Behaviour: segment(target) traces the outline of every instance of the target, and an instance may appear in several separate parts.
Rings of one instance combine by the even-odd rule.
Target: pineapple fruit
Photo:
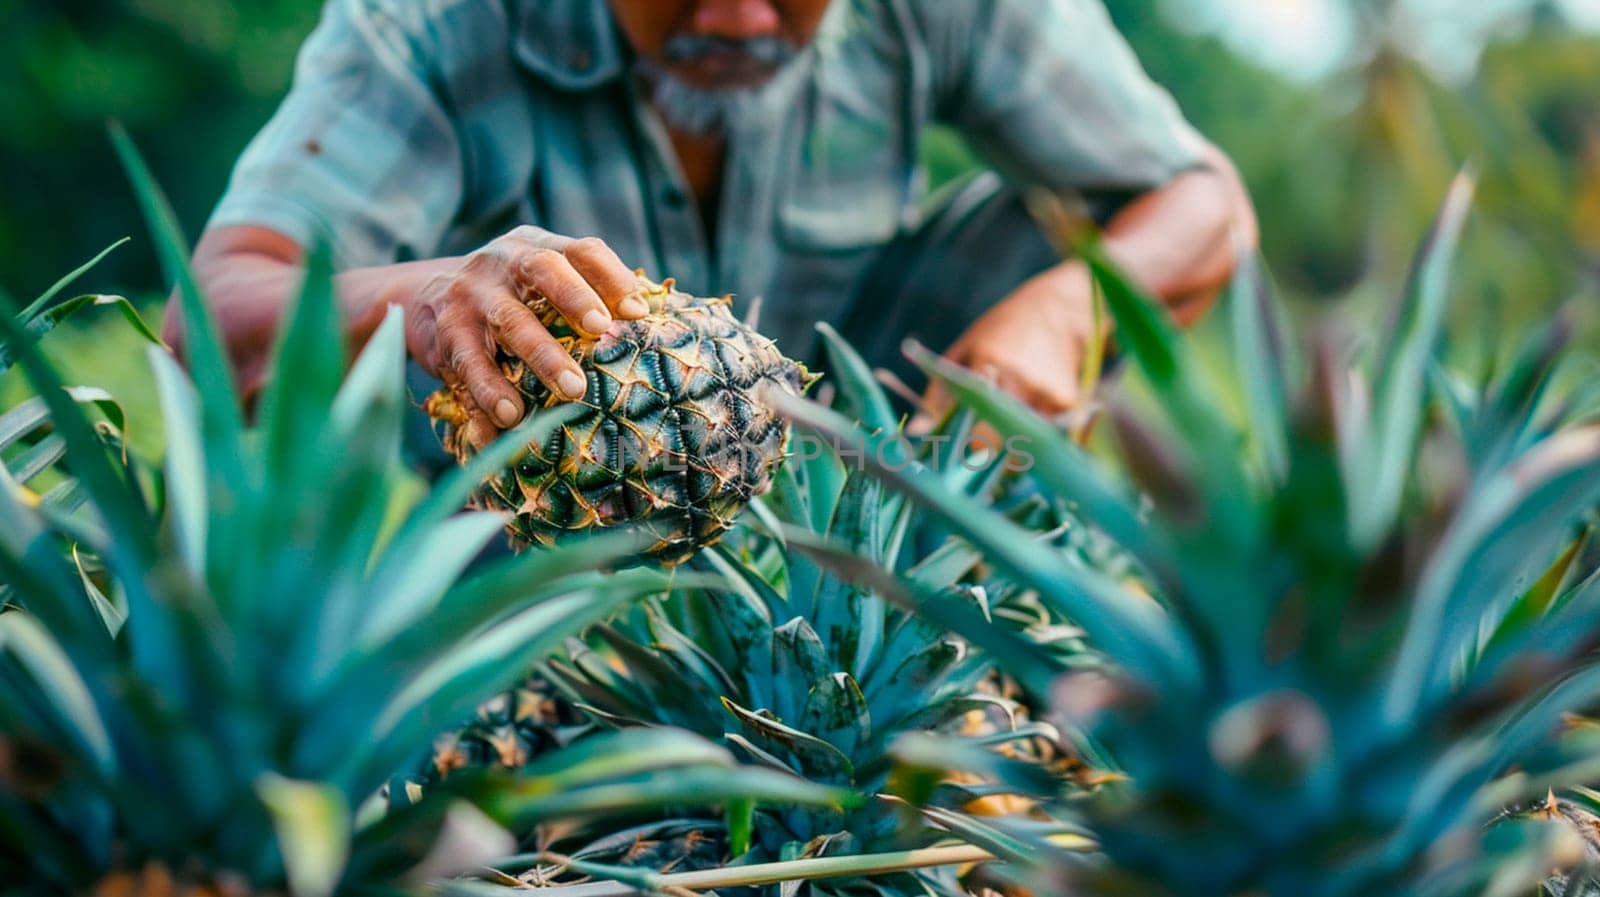
[[[473,718],[463,727],[440,735],[436,739],[426,767],[418,778],[423,786],[444,779],[457,770],[489,768],[518,770],[547,753],[568,746],[592,728],[580,711],[542,675],[536,672],[512,688],[479,705]]]
[[[1551,790],[1533,805],[1522,809],[1507,809],[1504,819],[1536,820],[1552,824],[1568,835],[1567,856],[1556,856],[1548,877],[1541,884],[1544,893],[1550,897],[1595,897],[1600,894],[1600,817],[1592,811],[1594,793],[1589,792],[1590,806],[1585,806],[1565,797],[1559,797]]]
[[[1446,270],[1469,206],[1470,184],[1463,178],[1449,197],[1369,370],[1347,347],[1315,342],[1303,379],[1253,260],[1243,259],[1231,301],[1246,427],[1216,399],[1209,372],[1158,310],[1090,250],[1124,350],[1147,384],[1158,414],[1113,413],[1121,460],[1141,497],[1017,402],[926,353],[917,356],[964,403],[1001,432],[1033,439],[1037,479],[1120,544],[1137,564],[1150,594],[1082,564],[919,471],[873,464],[875,474],[936,514],[996,567],[1081,627],[1102,662],[1076,667],[937,592],[856,558],[834,557],[832,566],[961,633],[1015,675],[1071,742],[1109,760],[1123,777],[1066,801],[1057,785],[1038,793],[1062,827],[1093,835],[1099,854],[1069,853],[1044,843],[1009,854],[1028,871],[1017,875],[1034,894],[1316,897],[1485,893],[1532,893],[1551,866],[1540,859],[1512,864],[1482,832],[1497,810],[1529,790],[1576,785],[1595,767],[1592,753],[1548,763],[1563,715],[1600,699],[1600,669],[1589,654],[1600,619],[1600,574],[1573,547],[1600,498],[1600,425],[1563,422],[1564,410],[1550,391],[1560,324],[1484,392],[1459,388],[1433,358],[1447,304]],[[833,438],[863,441],[870,460],[877,437],[858,435],[849,421],[805,403],[788,403],[793,417]],[[960,752],[923,738],[896,748],[908,771],[962,764]]]
[[[768,409],[764,394],[771,389],[798,395],[810,380],[802,366],[784,357],[773,343],[731,315],[729,298],[699,298],[675,289],[670,278],[659,284],[643,279],[639,293],[651,310],[643,319],[617,321],[608,333],[593,339],[578,333],[540,296],[530,306],[584,370],[588,381],[587,395],[573,404],[583,411],[485,483],[477,495],[481,507],[514,513],[507,529],[516,545],[548,544],[563,534],[635,522],[655,536],[647,553],[662,564],[676,564],[720,538],[751,499],[765,491],[782,454],[789,426]],[[425,402],[425,409],[441,423],[445,448],[463,461],[473,454],[462,433],[465,417],[459,397],[444,389]],[[519,358],[501,349],[498,362],[535,416],[559,402]]]

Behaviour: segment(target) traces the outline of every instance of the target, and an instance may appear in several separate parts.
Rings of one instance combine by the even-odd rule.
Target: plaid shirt
[[[628,52],[601,0],[328,0],[322,21],[301,52],[291,93],[241,158],[210,224],[268,226],[302,243],[329,240],[342,268],[464,252],[523,222],[561,233],[604,237],[625,261],[701,294],[764,296],[762,326],[792,353],[809,344],[813,321],[838,317],[861,274],[890,240],[916,225],[925,187],[916,163],[919,136],[931,122],[947,123],[960,130],[991,165],[1013,182],[1065,190],[1143,191],[1196,164],[1200,142],[1167,93],[1149,80],[1097,0],[834,0],[812,45],[732,124],[715,235],[707,234],[662,124],[629,76]]]

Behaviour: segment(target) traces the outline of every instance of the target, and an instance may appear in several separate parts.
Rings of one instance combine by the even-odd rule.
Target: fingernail
[[[519,423],[516,404],[509,399],[502,398],[496,405],[495,410],[496,417],[503,426],[509,427]]]
[[[597,335],[605,333],[610,327],[612,322],[610,315],[600,309],[594,309],[584,315],[581,322],[581,327],[588,333]]]
[[[648,314],[649,306],[644,300],[636,296],[630,296],[623,299],[618,305],[618,312],[624,316],[633,317],[642,317]]]
[[[561,372],[557,379],[557,386],[564,395],[571,399],[582,398],[586,391],[586,380],[582,375],[570,370]]]

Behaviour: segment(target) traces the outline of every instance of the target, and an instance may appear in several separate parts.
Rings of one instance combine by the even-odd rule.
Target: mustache
[[[778,35],[764,35],[748,38],[729,38],[717,35],[695,34],[679,34],[668,40],[662,50],[662,58],[668,63],[675,64],[691,62],[709,55],[722,54],[739,55],[758,63],[772,67],[779,67],[791,61],[798,53],[798,48],[785,37]]]

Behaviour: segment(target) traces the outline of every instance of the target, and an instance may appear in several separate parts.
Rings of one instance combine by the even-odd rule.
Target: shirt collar
[[[620,76],[625,64],[622,43],[605,0],[524,0],[515,4],[519,12],[514,49],[517,59],[539,76],[559,88],[570,90],[592,89]]]

